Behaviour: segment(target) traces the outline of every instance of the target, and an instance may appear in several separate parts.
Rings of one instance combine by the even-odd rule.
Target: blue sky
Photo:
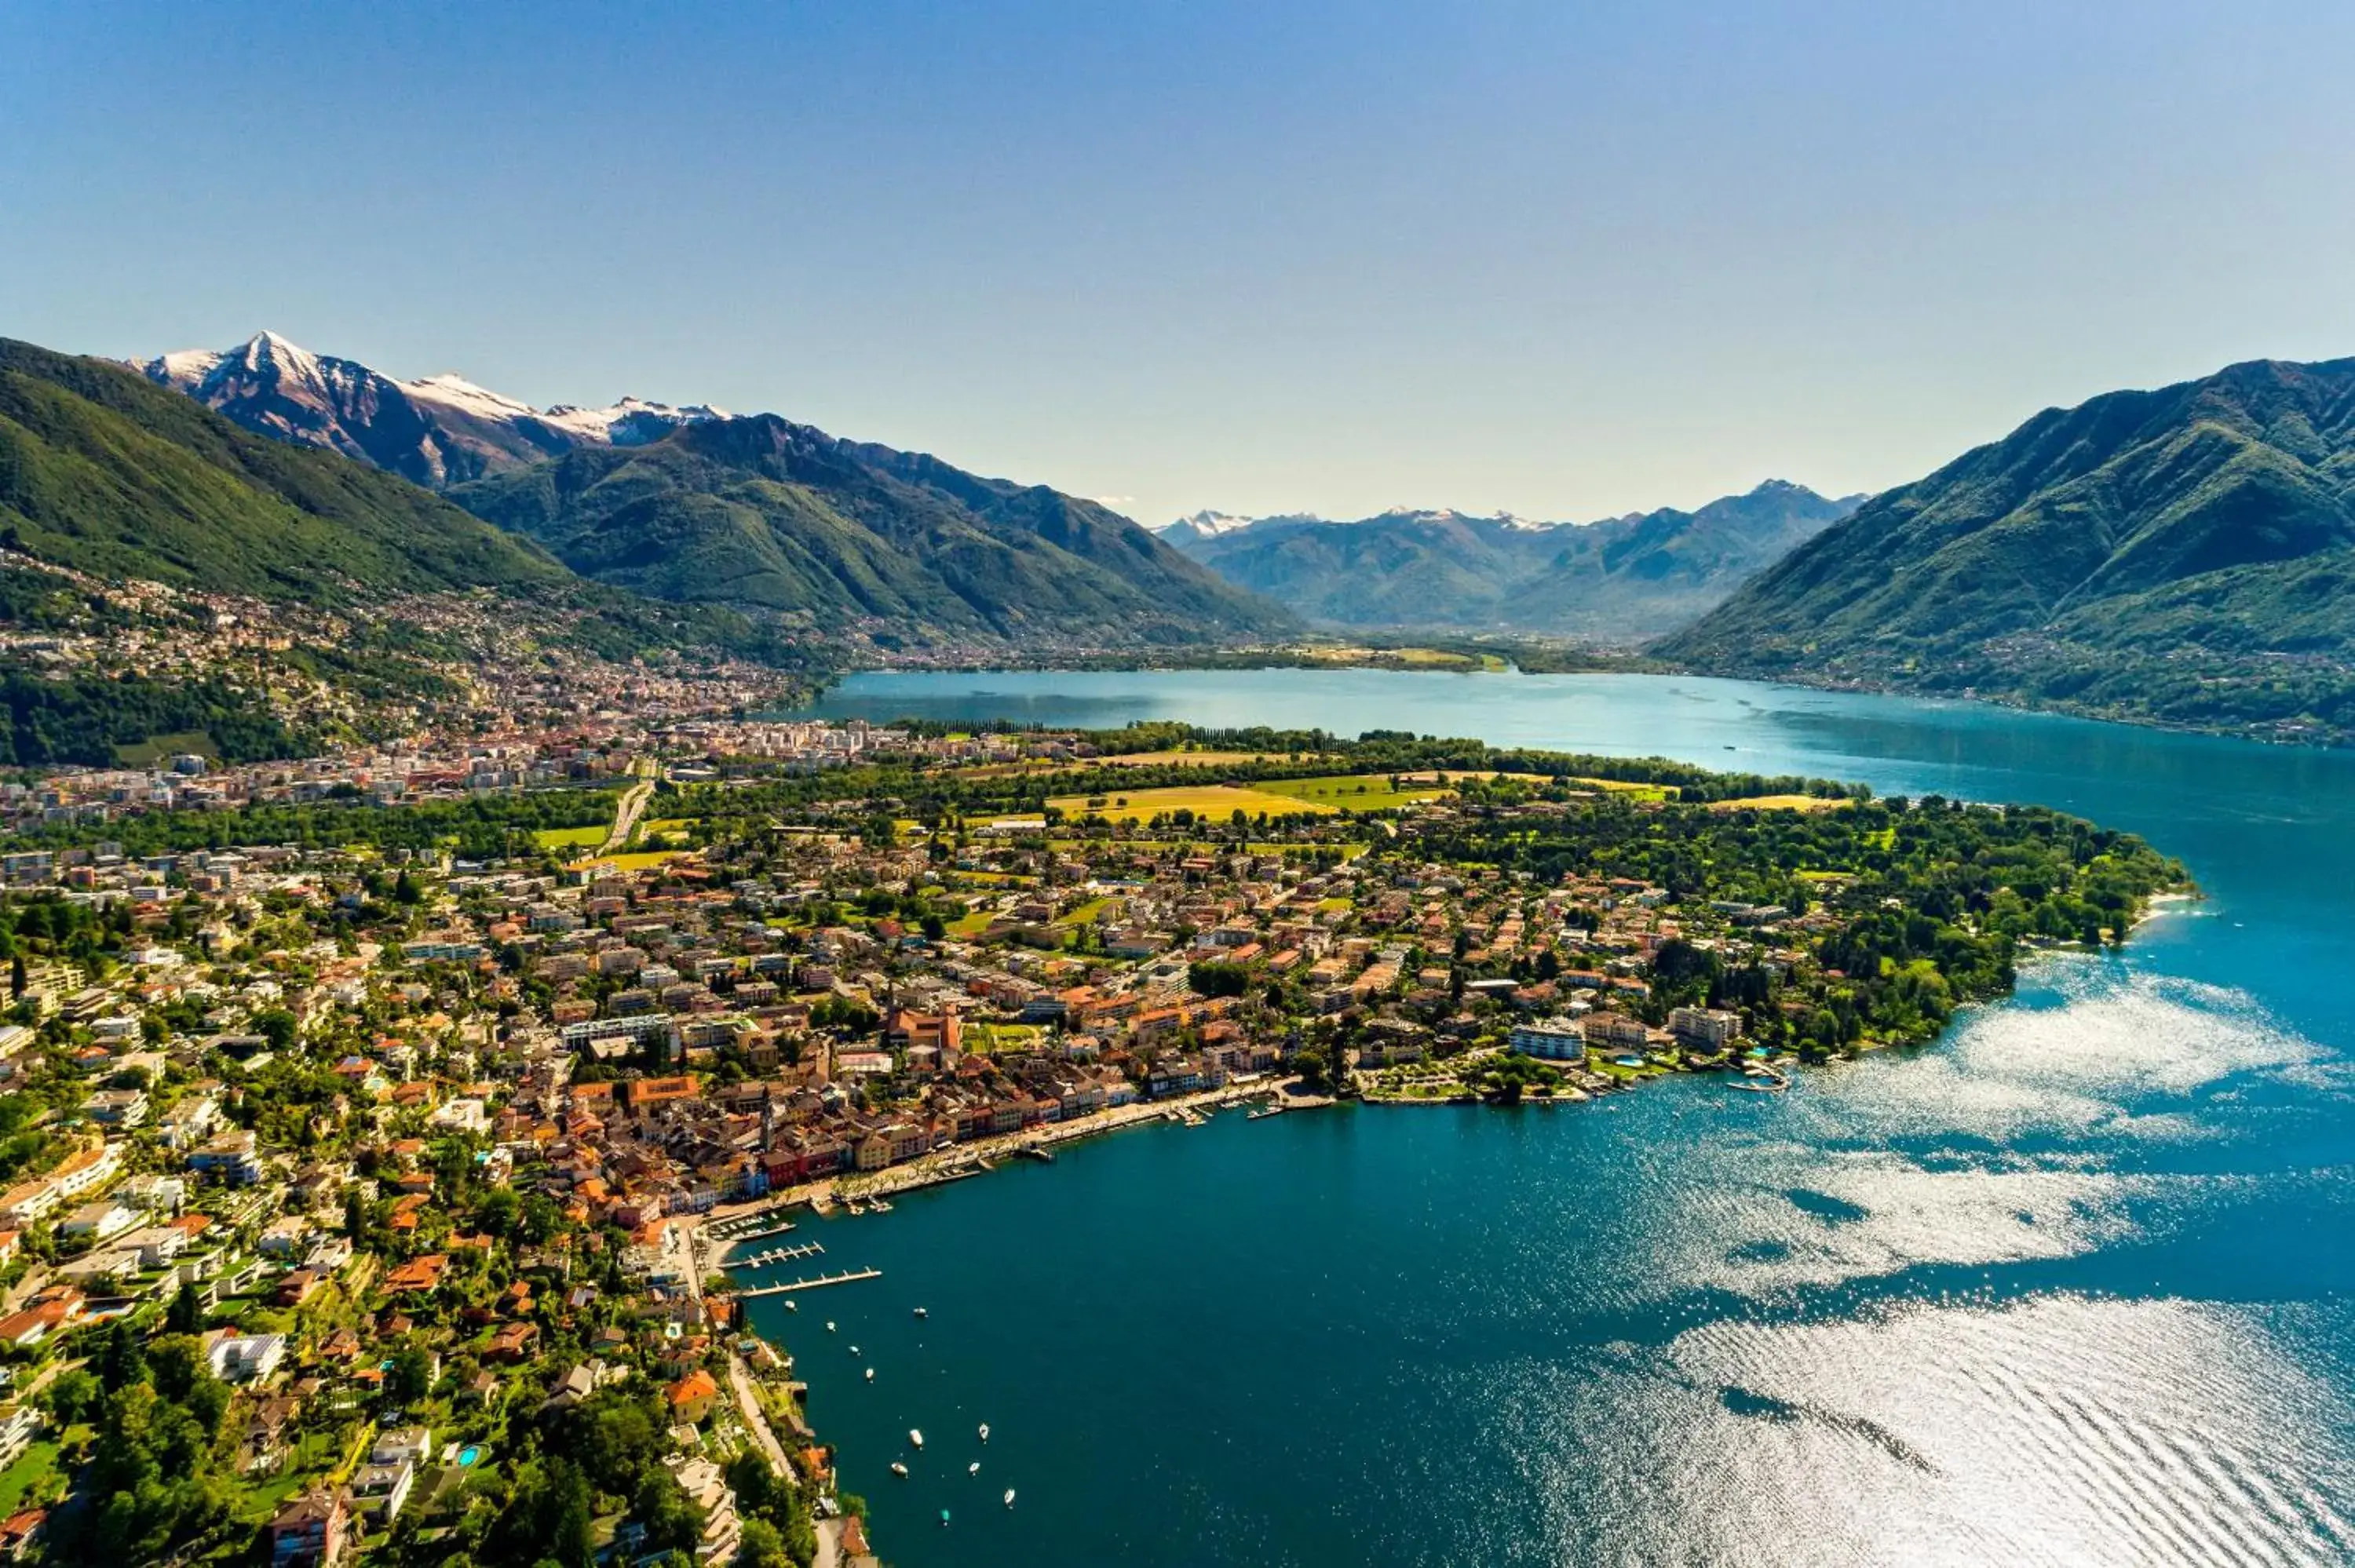
[[[1839,492],[1907,481],[2047,405],[2203,373],[2237,358],[2354,354],[2355,7],[2340,4],[984,4],[158,5],[0,2],[0,334],[110,355],[235,343],[263,326],[405,376],[449,369],[538,403],[641,396],[766,410],[1120,503],[1148,523],[1198,508],[1353,515],[1402,503],[1576,518],[1705,499],[1775,474]]]

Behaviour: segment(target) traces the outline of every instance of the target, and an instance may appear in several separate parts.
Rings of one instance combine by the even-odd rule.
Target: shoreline
[[[996,1161],[1020,1158],[1027,1150],[1044,1150],[1158,1121],[1183,1120],[1188,1112],[1226,1107],[1260,1098],[1275,1098],[1289,1111],[1325,1108],[1338,1103],[1333,1097],[1292,1093],[1299,1080],[1263,1076],[1163,1099],[1137,1101],[1069,1122],[1056,1122],[945,1147],[878,1171],[833,1175],[770,1192],[762,1198],[716,1205],[687,1227],[702,1255],[699,1266],[723,1270],[734,1242],[709,1236],[709,1225],[754,1216],[780,1218],[796,1207],[822,1215],[854,1201],[862,1203],[967,1180],[996,1170]]]
[[[1135,1102],[1068,1123],[1060,1122],[950,1147],[884,1171],[849,1178],[830,1177],[740,1202],[719,1205],[680,1224],[691,1290],[701,1296],[707,1273],[719,1273],[727,1281],[719,1292],[738,1301],[734,1329],[782,1350],[788,1371],[783,1410],[799,1442],[821,1443],[815,1425],[795,1400],[792,1351],[753,1328],[741,1304],[751,1298],[745,1285],[726,1275],[728,1256],[737,1242],[710,1235],[711,1225],[751,1217],[784,1223],[785,1213],[800,1207],[825,1216],[839,1202],[864,1202],[965,1180],[997,1169],[985,1160],[1019,1159],[1024,1152],[1163,1121],[1201,1126],[1200,1113],[1270,1097],[1289,1110],[1327,1108],[1339,1102],[1335,1097],[1297,1093],[1299,1080],[1263,1076],[1166,1099]],[[730,1352],[730,1381],[756,1443],[774,1466],[779,1447],[759,1404],[741,1358]],[[821,1515],[815,1521],[821,1534],[821,1563],[827,1556],[827,1527],[840,1528],[832,1515]],[[790,1478],[794,1470],[788,1459],[781,1473]]]
[[[1554,675],[1625,675],[1723,680],[1804,691],[1895,698],[1926,703],[1986,707],[2020,715],[2053,717],[2184,736],[2326,752],[2355,751],[2355,738],[2279,734],[2261,726],[2214,726],[2161,717],[2132,717],[2060,702],[2033,700],[2007,694],[1972,694],[1930,690],[1891,682],[1778,672],[1704,669],[1688,666],[1599,663],[1574,669],[1530,670],[1514,662],[1502,671],[1442,666],[1421,669],[1397,664],[1318,661],[1287,663],[1129,662],[1092,663],[1048,659],[1036,662],[879,663],[843,669],[827,676],[828,690],[851,676],[863,674],[1213,673],[1271,670],[1363,670],[1392,673]],[[804,709],[790,710],[793,716],[810,716],[823,694]]]

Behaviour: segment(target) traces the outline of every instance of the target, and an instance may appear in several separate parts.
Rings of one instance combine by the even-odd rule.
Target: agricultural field
[[[1431,800],[1446,792],[1446,785],[1431,775],[1399,779],[1399,787],[1393,789],[1390,775],[1331,776],[1299,779],[1268,780],[1253,786],[1266,792],[1285,796],[1314,808],[1360,810],[1382,810]]]
[[[1716,811],[1729,811],[1742,810],[1785,810],[1810,812],[1834,809],[1848,804],[1842,800],[1799,794],[1781,794],[1728,800],[1712,802],[1710,809]]]
[[[594,824],[584,826],[545,829],[535,832],[534,840],[541,848],[555,849],[579,848],[592,849],[602,844],[610,832],[610,824]]]
[[[1668,792],[1665,787],[1654,784],[1581,777],[1574,777],[1567,782],[1579,788],[1623,795],[1639,801],[1659,802],[1667,800]]]
[[[1392,650],[1373,651],[1362,655],[1369,662],[1395,664],[1408,669],[1501,671],[1506,667],[1503,660],[1495,655],[1472,656],[1446,651],[1423,648],[1402,648]]]
[[[1473,654],[1447,650],[1421,647],[1374,648],[1359,646],[1322,646],[1302,650],[1316,663],[1345,667],[1388,668],[1430,672],[1502,673],[1510,668],[1505,659],[1494,653]]]
[[[1048,803],[1071,819],[1092,813],[1113,821],[1146,821],[1157,815],[1183,810],[1225,821],[1238,809],[1249,814],[1327,813],[1337,807],[1277,794],[1261,786],[1214,785],[1175,786],[1095,796],[1067,796],[1051,799]]]

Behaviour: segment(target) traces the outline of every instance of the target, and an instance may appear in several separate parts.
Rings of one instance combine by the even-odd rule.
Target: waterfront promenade
[[[1044,1124],[1018,1131],[954,1144],[879,1171],[839,1174],[775,1191],[762,1198],[717,1206],[695,1224],[698,1245],[709,1249],[709,1265],[719,1266],[732,1241],[715,1240],[703,1234],[710,1225],[752,1214],[765,1214],[804,1204],[821,1212],[853,1202],[866,1202],[983,1173],[999,1161],[1020,1157],[1025,1150],[1046,1150],[1078,1139],[1263,1098],[1273,1098],[1295,1110],[1332,1106],[1332,1098],[1302,1093],[1296,1079],[1278,1080],[1263,1076],[1195,1093],[1124,1105],[1071,1121]],[[756,1232],[731,1240],[744,1241],[771,1233]]]

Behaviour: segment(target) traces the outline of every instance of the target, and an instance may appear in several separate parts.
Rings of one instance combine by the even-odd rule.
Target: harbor
[[[1295,1084],[1263,1077],[1240,1081],[1217,1088],[1164,1099],[1144,1100],[1082,1118],[951,1147],[888,1170],[849,1177],[837,1177],[794,1190],[792,1196],[823,1213],[835,1205],[858,1213],[874,1206],[876,1201],[996,1171],[999,1161],[1018,1158],[1035,1161],[1062,1144],[1160,1120],[1195,1127],[1220,1109],[1263,1100],[1287,1109],[1307,1109],[1334,1105],[1331,1097],[1299,1094]]]

